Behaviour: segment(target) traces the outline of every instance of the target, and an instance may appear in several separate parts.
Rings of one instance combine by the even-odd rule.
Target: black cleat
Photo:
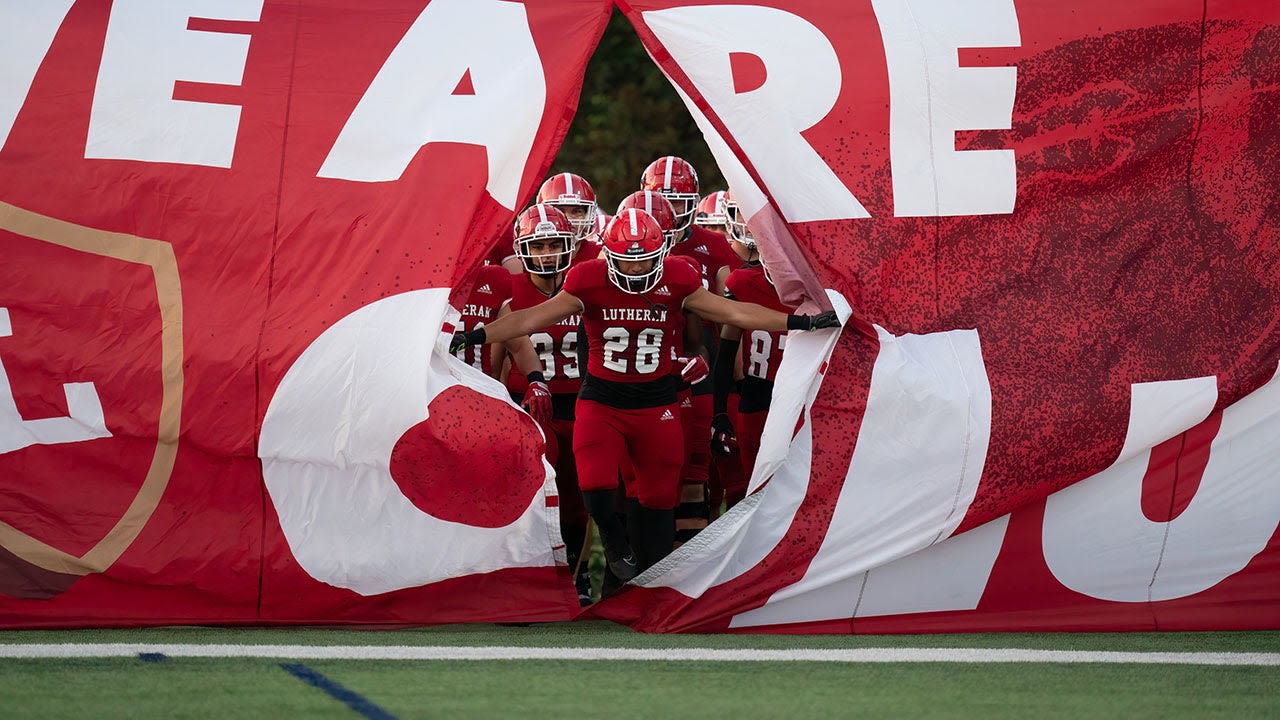
[[[591,577],[584,566],[575,579],[575,586],[580,607],[586,607],[592,604],[593,600],[591,590]]]
[[[613,552],[606,546],[605,555],[609,568],[620,582],[625,583],[633,579],[639,574],[639,570],[636,558],[630,547],[626,547],[624,551]]]

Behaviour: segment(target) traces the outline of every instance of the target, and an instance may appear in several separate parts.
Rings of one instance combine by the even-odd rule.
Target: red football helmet
[[[514,235],[513,248],[527,272],[539,275],[555,275],[567,269],[575,252],[577,239],[569,220],[559,209],[546,204],[536,204],[519,213],[514,224]],[[544,241],[554,241],[549,252]],[[539,246],[536,252],[531,245],[536,242]]]
[[[725,193],[724,205],[729,239],[737,242],[751,250],[756,250],[756,242],[747,225],[747,218],[730,191]]]
[[[693,222],[697,225],[702,226],[725,235],[729,232],[727,228],[728,220],[725,205],[725,201],[728,194],[727,191],[716,191],[704,197],[697,206]]]
[[[538,192],[537,203],[550,205],[562,211],[570,222],[579,241],[592,231],[595,226],[598,209],[595,192],[589,183],[580,176],[572,173],[560,173],[545,180]]]
[[[696,171],[687,161],[675,156],[665,156],[651,163],[642,174],[641,189],[660,193],[672,203],[676,214],[676,230],[681,233],[690,225],[699,200],[699,183]]]
[[[612,218],[603,235],[603,250],[606,260],[609,280],[626,293],[639,294],[652,290],[660,282],[663,272],[663,261],[669,248],[665,236],[655,219],[643,211],[635,208],[622,209]],[[619,262],[641,262],[652,261],[648,269],[633,273],[623,272]]]
[[[631,194],[622,201],[618,208],[618,213],[631,208],[640,210],[650,215],[657,222],[665,237],[669,247],[674,245],[679,231],[676,225],[677,221],[675,211],[671,203],[662,195],[656,192],[643,190]]]
[[[603,237],[604,231],[612,217],[607,213],[598,210],[595,216],[595,225],[593,233],[598,241]]]

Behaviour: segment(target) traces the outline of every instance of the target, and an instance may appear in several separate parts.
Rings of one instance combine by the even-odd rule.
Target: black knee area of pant
[[[701,501],[683,502],[679,504],[675,510],[675,519],[707,519],[709,512],[709,504],[705,499]]]
[[[655,509],[645,507],[637,502],[633,501],[628,504],[627,525],[639,567],[642,572],[658,562],[671,552],[675,537],[675,514],[673,509]]]
[[[624,526],[615,511],[615,490],[595,490],[583,492],[583,501],[589,515],[595,523],[601,535],[601,539],[606,545],[626,540],[626,531]]]

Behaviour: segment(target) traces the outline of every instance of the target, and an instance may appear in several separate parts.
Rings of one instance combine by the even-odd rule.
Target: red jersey
[[[575,313],[556,324],[533,333],[529,337],[541,361],[543,374],[551,392],[555,394],[577,394],[581,384],[577,358],[577,329],[582,317]],[[549,297],[534,285],[529,275],[525,273],[511,278],[512,288],[510,307],[512,311],[520,310],[536,306]],[[527,379],[520,370],[513,365],[507,379],[507,387],[514,394],[524,394],[528,384]]]
[[[602,244],[599,240],[597,235],[593,234],[578,241],[577,246],[577,252],[571,263],[571,267],[577,265],[593,260],[601,256],[602,248]]]
[[[461,316],[456,329],[468,332],[484,326],[495,319],[502,304],[512,297],[512,275],[499,265],[487,265],[480,268],[474,282],[472,291],[461,309]],[[489,348],[484,345],[468,345],[456,354],[458,358],[492,376]]]
[[[787,331],[745,330],[742,345],[743,349],[744,375],[772,382],[776,377],[777,368],[780,363],[787,335]],[[763,266],[756,263],[744,266],[730,273],[726,281],[725,295],[736,300],[758,304],[788,314],[794,313],[795,309],[784,305],[779,299],[775,288],[769,283],[764,274]]]
[[[718,233],[693,224],[689,236],[675,245],[670,252],[671,255],[689,257],[696,262],[700,271],[702,287],[712,289],[720,269],[726,266],[732,268],[737,267],[742,261],[733,251],[724,237]]]
[[[588,371],[593,377],[617,383],[643,383],[660,379],[673,373],[673,352],[683,326],[683,301],[701,287],[701,280],[687,262],[664,257],[662,279],[654,289],[642,295],[623,292],[608,279],[605,259],[600,259],[570,268],[563,290],[578,298],[584,305],[582,319],[588,340]]]

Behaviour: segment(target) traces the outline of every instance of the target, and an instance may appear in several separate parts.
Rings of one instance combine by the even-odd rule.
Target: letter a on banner
[[[514,210],[524,165],[509,159],[529,157],[546,102],[546,81],[523,4],[493,0],[432,0],[388,58],[346,124],[320,170],[320,176],[366,182],[397,181],[422,146],[432,142],[452,142],[485,146],[488,159],[488,193],[502,206]],[[454,93],[468,78],[472,93]]]

